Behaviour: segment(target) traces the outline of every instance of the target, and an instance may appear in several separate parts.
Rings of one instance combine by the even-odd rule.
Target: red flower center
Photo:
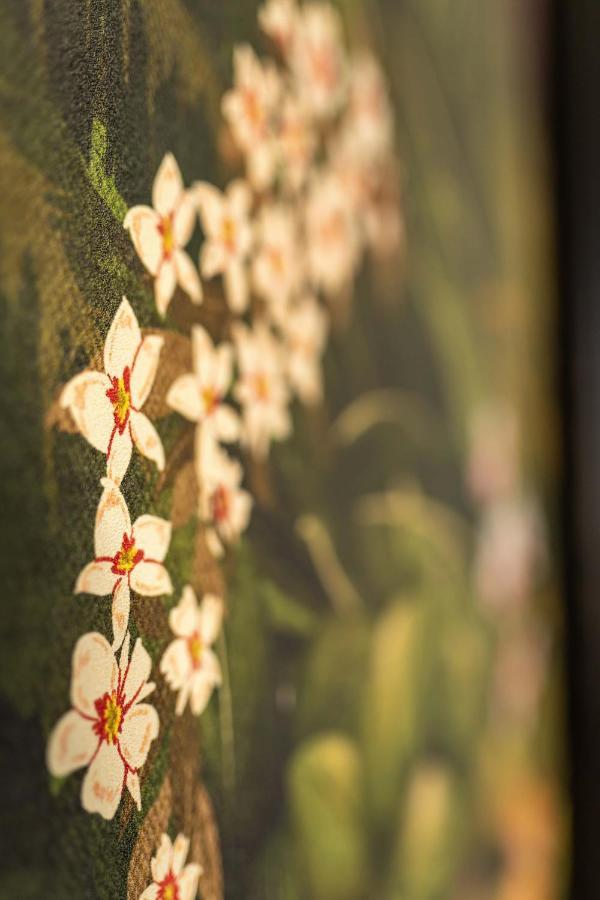
[[[158,226],[158,229],[162,237],[163,249],[163,257],[168,260],[171,256],[175,248],[175,240],[173,226],[173,215],[170,214],[162,218]]]
[[[93,724],[93,729],[100,739],[110,744],[115,743],[121,730],[123,722],[123,699],[118,695],[116,691],[106,693],[95,701],[95,706],[98,718]]]
[[[187,640],[189,654],[194,668],[196,669],[200,667],[202,658],[203,644],[200,635],[195,631]]]
[[[142,550],[136,547],[133,535],[129,536],[124,532],[121,546],[119,550],[113,558],[112,573],[119,575],[128,575],[132,570],[143,558],[144,554]]]
[[[106,391],[106,395],[113,406],[113,412],[115,425],[118,429],[120,434],[124,432],[129,416],[131,405],[130,380],[131,375],[129,367],[126,366],[121,377],[111,377],[111,387]]]
[[[216,523],[220,523],[226,521],[229,515],[229,493],[223,485],[219,485],[212,494],[211,499],[211,510],[213,518]]]
[[[220,402],[220,398],[214,388],[209,386],[202,389],[201,393],[206,415],[211,415],[218,406]]]
[[[170,870],[167,875],[160,884],[158,893],[157,900],[179,900],[180,896],[178,880],[174,873]]]

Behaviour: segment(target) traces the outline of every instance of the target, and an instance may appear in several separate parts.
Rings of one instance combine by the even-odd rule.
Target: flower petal
[[[136,544],[144,553],[145,558],[162,562],[166,556],[171,538],[172,528],[171,523],[166,519],[146,514],[139,517],[135,522],[132,529]]]
[[[242,218],[246,217],[250,208],[252,199],[252,194],[248,185],[243,179],[238,178],[231,182],[227,189],[226,193],[230,208],[236,217]]]
[[[180,198],[175,211],[173,221],[173,232],[176,244],[179,248],[186,246],[190,239],[193,232],[196,219],[196,204],[192,193],[188,190],[183,192]]]
[[[68,408],[80,432],[92,446],[106,454],[114,424],[114,418],[112,405],[107,396],[107,391],[111,385],[105,373],[88,370],[81,373],[73,378],[65,385],[60,398],[61,406]]]
[[[183,869],[189,850],[190,841],[184,834],[180,833],[176,838],[173,845],[172,868],[175,875],[179,876]]]
[[[164,343],[163,337],[156,335],[147,335],[142,341],[138,348],[131,374],[130,388],[132,403],[137,409],[141,409],[151,391],[155,378],[158,366],[160,354]]]
[[[168,405],[189,420],[195,422],[199,421],[202,411],[202,406],[197,379],[195,375],[190,373],[182,375],[175,379],[168,392],[166,399]]]
[[[117,650],[122,645],[127,629],[129,621],[130,605],[130,590],[127,578],[121,578],[117,584],[113,594],[112,607],[113,650]]]
[[[230,443],[238,440],[241,432],[241,425],[239,417],[232,407],[222,403],[214,413],[214,423],[217,436],[219,440],[225,443]]]
[[[212,594],[206,594],[203,599],[200,609],[200,614],[201,636],[204,644],[212,645],[219,634],[222,624],[224,608],[223,602],[221,598]]]
[[[194,590],[190,585],[186,585],[183,589],[181,598],[177,606],[172,609],[169,614],[169,624],[173,633],[180,637],[189,637],[196,630],[199,620],[199,610],[196,596]]]
[[[120,802],[124,780],[124,765],[119,756],[116,745],[103,742],[100,747],[85,776],[82,785],[81,800],[83,808],[88,812],[97,812],[104,818],[108,820],[113,818]]]
[[[131,531],[131,522],[128,510],[123,496],[115,483],[108,478],[104,478],[100,480],[104,488],[99,504],[96,516],[94,540],[96,558],[107,557],[113,558],[122,545],[123,534],[129,535]]]
[[[137,319],[127,298],[123,297],[122,301],[115,315],[107,335],[104,348],[104,365],[107,375],[114,377],[121,377],[126,367],[131,367],[137,350],[141,341],[141,334]]]
[[[140,896],[138,900],[156,900],[159,896],[159,884],[153,883],[147,887]]]
[[[163,444],[157,431],[146,415],[135,411],[131,413],[130,420],[132,438],[141,454],[155,463],[159,471],[164,470],[165,458]]]
[[[70,696],[73,707],[84,715],[97,716],[94,702],[106,692],[116,689],[118,678],[118,667],[112,649],[104,636],[96,632],[84,634],[78,641],[73,652]]]
[[[177,280],[181,288],[190,298],[195,304],[199,304],[202,300],[203,296],[203,291],[198,272],[191,259],[184,250],[180,249],[174,253],[174,261],[177,274]]]
[[[179,877],[179,894],[180,900],[193,900],[197,896],[199,879],[203,871],[202,866],[196,863],[190,863],[185,868]]]
[[[152,203],[155,210],[163,217],[173,212],[183,191],[183,181],[179,167],[172,153],[167,153],[162,160],[154,180],[152,192]]]
[[[121,670],[126,672],[126,676],[123,688],[127,702],[131,702],[134,697],[139,697],[143,685],[147,683],[152,667],[152,660],[141,639],[137,638],[130,660],[121,659]]]
[[[167,834],[163,832],[157,852],[151,861],[151,870],[154,881],[159,883],[164,880],[171,867],[172,859],[172,842]]]
[[[85,593],[92,594],[96,596],[107,596],[112,593],[118,577],[112,571],[112,563],[105,561],[96,562],[95,561],[85,566],[78,576],[73,593]]]
[[[122,433],[115,426],[109,445],[109,451],[107,457],[107,477],[117,486],[121,484],[122,480],[126,473],[131,459],[132,449],[132,438],[130,429],[127,425]]]
[[[221,192],[214,186],[206,182],[196,182],[193,188],[193,195],[200,215],[202,227],[206,234],[211,236],[217,233],[220,227],[223,214],[224,198]]]
[[[163,239],[160,229],[160,218],[154,210],[147,206],[133,206],[125,216],[124,226],[129,232],[136,251],[143,264],[154,277],[158,271],[163,254]]]
[[[190,698],[190,707],[193,715],[198,716],[206,709],[214,688],[214,681],[205,677],[201,671],[194,676]]]
[[[240,313],[246,310],[248,303],[248,288],[247,275],[245,269],[242,264],[237,261],[229,265],[225,273],[225,291],[230,308],[233,312]]]
[[[137,772],[128,771],[126,778],[126,786],[138,810],[141,811],[141,792],[139,776]]]
[[[158,596],[172,593],[173,587],[167,571],[162,563],[152,562],[142,560],[133,570],[131,574],[130,584],[134,591],[142,596]]]
[[[54,776],[61,777],[69,774],[77,769],[89,764],[98,745],[98,738],[93,729],[92,722],[84,718],[75,710],[71,710],[60,718],[51,732],[48,743],[46,757],[48,769]]]
[[[155,708],[149,704],[141,703],[133,706],[126,715],[123,724],[119,739],[119,744],[122,755],[130,766],[135,769],[139,769],[145,762],[149,751],[151,742],[157,737],[159,730],[159,719]]]
[[[169,686],[172,690],[180,690],[188,680],[192,673],[192,665],[186,638],[178,638],[169,644],[161,659],[160,666],[160,670]]]
[[[226,269],[228,262],[228,255],[223,244],[209,240],[202,247],[200,254],[200,269],[203,277],[210,279],[217,274],[222,272]]]
[[[155,300],[158,312],[163,316],[165,315],[176,287],[177,279],[177,274],[173,258],[163,260],[155,280],[154,290],[155,292]]]

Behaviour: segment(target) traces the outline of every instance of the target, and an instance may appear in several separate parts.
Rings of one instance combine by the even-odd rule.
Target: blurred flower
[[[293,0],[269,0],[258,10],[258,20],[261,28],[275,43],[284,57],[288,57],[293,46],[297,31],[300,15],[297,3]]]
[[[349,97],[347,110],[342,128],[346,128],[352,136],[356,151],[366,162],[381,161],[392,151],[394,121],[386,83],[381,67],[375,57],[365,49],[351,59],[349,69]]]
[[[471,418],[469,425],[469,452],[467,474],[467,484],[473,498],[480,503],[506,498],[518,488],[520,476],[519,468],[520,441],[519,428],[516,412],[511,406],[500,402],[480,407]]]
[[[530,595],[541,572],[546,559],[545,532],[542,514],[536,502],[531,497],[518,497],[496,503],[484,510],[477,541],[474,569],[475,589],[480,600],[490,611],[505,613],[523,606]]]
[[[260,321],[251,329],[240,323],[234,324],[233,333],[240,373],[235,388],[235,396],[242,406],[243,422],[242,439],[255,457],[263,459],[267,456],[271,440],[280,440],[287,437],[291,429],[291,422],[288,410],[289,394],[284,376],[284,368],[281,347],[266,324]]]
[[[201,250],[200,264],[203,275],[210,278],[220,273],[224,276],[226,297],[233,312],[240,313],[246,309],[248,302],[248,280],[246,265],[252,242],[250,225],[248,221],[248,215],[251,204],[251,196],[247,183],[238,179],[231,183],[224,194],[208,183],[199,182],[194,185],[195,196],[206,240]]]
[[[202,288],[196,269],[188,255],[183,249],[190,240],[195,225],[195,206],[190,192],[184,189],[181,173],[174,156],[168,152],[163,159],[156,175],[152,191],[153,208],[141,205],[132,207],[125,216],[124,227],[129,231],[135,248],[143,264],[155,279],[155,297],[157,308],[161,315],[165,314],[178,282],[194,303],[202,301]]]
[[[200,429],[197,433],[196,444],[196,474],[199,487],[199,517],[207,526],[206,539],[211,551],[216,557],[223,554],[223,543],[233,543],[247,527],[252,506],[252,497],[241,486],[243,474],[241,464],[231,457],[218,446],[211,436]]]
[[[342,42],[342,26],[339,14],[329,3],[307,3],[301,9],[300,18],[296,31],[296,38],[293,42],[289,62],[294,78],[297,93],[308,109],[319,119],[332,117],[338,112],[346,96],[347,86],[347,62]]]
[[[194,863],[185,864],[188,854],[190,841],[183,834],[179,834],[173,844],[167,834],[163,834],[157,853],[151,860],[151,870],[153,882],[140,896],[139,900],[193,900],[197,896],[199,878],[203,871],[201,865]]]
[[[228,122],[235,140],[246,157],[248,179],[257,190],[262,190],[270,185],[275,175],[276,165],[276,151],[274,121],[280,103],[282,86],[277,70],[272,63],[262,63],[248,44],[234,48],[234,88],[225,94],[222,101],[223,115]]]
[[[281,166],[282,181],[285,188],[293,192],[297,191],[304,185],[312,162],[314,158],[317,145],[317,137],[313,124],[302,103],[292,94],[286,93],[282,104],[277,133],[278,160]]]
[[[314,296],[305,296],[302,300],[291,306],[282,323],[282,329],[284,336],[284,349],[286,364],[286,370],[291,386],[304,404],[311,405],[318,403],[322,395],[321,356],[325,346],[328,327],[328,319],[323,309]]]
[[[104,347],[104,372],[86,370],[73,378],[65,385],[60,397],[60,405],[69,410],[80,432],[92,446],[107,455],[107,475],[119,485],[128,468],[134,442],[140,453],[153,461],[159,470],[164,469],[164,450],[158,433],[147,417],[141,410],[153,386],[164,338],[157,335],[142,337],[136,317],[127,299],[123,297],[107,335]]]
[[[194,372],[179,376],[173,383],[167,395],[167,402],[172,408],[191,421],[200,423],[205,430],[209,430],[216,440],[228,442],[237,440],[240,428],[239,417],[232,407],[226,404],[224,400],[231,386],[233,375],[233,346],[228,343],[222,343],[216,348],[207,332],[201,326],[197,325],[192,327],[192,352]]]
[[[359,225],[354,214],[352,201],[342,181],[332,171],[324,171],[315,176],[310,185],[306,206],[305,219],[308,271],[314,286],[322,289],[330,297],[340,293],[350,282],[358,265],[360,253]]]
[[[188,585],[184,587],[179,604],[169,613],[169,624],[176,637],[167,647],[161,660],[160,669],[171,689],[178,692],[176,714],[181,715],[189,699],[193,715],[200,715],[206,707],[214,687],[221,685],[221,669],[217,658],[211,648],[221,629],[223,613],[223,603],[220,598],[209,594],[205,595],[199,607],[192,587]]]
[[[268,204],[262,207],[256,228],[257,239],[252,271],[254,288],[257,294],[267,301],[269,313],[277,323],[286,316],[289,302],[298,290],[302,274],[302,254],[295,215],[290,207],[279,204]]]
[[[116,649],[122,642],[128,625],[130,606],[130,589],[142,596],[158,596],[172,592],[172,584],[163,562],[168,550],[171,536],[171,524],[167,520],[151,515],[142,515],[131,525],[130,516],[124,498],[117,486],[105,477],[101,482],[104,488],[96,514],[94,537],[95,559],[84,567],[76,580],[75,593],[87,593],[99,596],[112,595],[112,607],[113,645]]]
[[[106,639],[100,633],[87,633],[78,640],[73,655],[71,683],[71,700],[74,708],[63,715],[50,734],[47,750],[47,765],[53,776],[62,777],[82,767],[89,767],[82,783],[81,798],[82,806],[88,812],[97,812],[105,819],[113,819],[126,786],[137,806],[141,810],[139,771],[145,762],[152,742],[158,735],[159,719],[155,707],[142,702],[156,687],[148,680],[153,663],[139,638],[129,659],[130,635],[126,635],[118,663]]]

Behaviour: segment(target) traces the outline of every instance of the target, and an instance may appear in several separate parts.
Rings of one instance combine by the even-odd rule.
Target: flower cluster
[[[174,155],[166,153],[152,185],[152,205],[131,206],[123,222],[142,265],[153,281],[155,309],[164,318],[178,289],[200,306],[211,282],[222,294],[227,320],[219,342],[199,322],[190,328],[191,370],[173,378],[165,393],[167,407],[193,425],[198,517],[210,552],[217,558],[248,526],[253,499],[244,487],[241,458],[231,445],[264,462],[272,441],[284,440],[291,431],[290,401],[295,396],[306,405],[319,403],[322,393],[321,363],[332,314],[350,295],[352,283],[367,249],[378,255],[395,253],[401,239],[391,109],[382,72],[371,53],[350,54],[345,48],[340,17],[330,4],[270,0],[259,10],[259,21],[274,53],[262,60],[248,44],[234,49],[234,84],[222,99],[223,124],[241,169],[223,190],[203,180],[186,187]],[[88,766],[82,789],[82,807],[112,819],[126,787],[141,809],[140,770],[159,731],[158,712],[144,700],[155,687],[148,679],[153,665],[140,637],[129,657],[131,599],[169,595],[174,591],[166,563],[171,537],[171,522],[147,513],[132,520],[121,488],[135,449],[161,472],[167,466],[162,439],[145,411],[168,345],[166,332],[143,333],[130,303],[124,296],[106,335],[101,365],[92,363],[63,386],[59,401],[82,437],[106,458],[95,522],[93,556],[76,579],[75,592],[112,599],[112,645],[98,632],[82,636],[74,649],[70,709],[56,724],[48,742],[47,767],[58,777]],[[221,678],[220,662],[212,648],[222,628],[223,598],[208,593],[199,602],[190,584],[168,616],[174,639],[166,644],[158,669],[175,695],[175,715],[202,713]],[[165,834],[151,866],[154,882],[142,896],[195,897],[200,870],[194,863],[184,867],[189,841],[181,834],[173,844]],[[202,237],[197,267],[186,249],[198,224]]]

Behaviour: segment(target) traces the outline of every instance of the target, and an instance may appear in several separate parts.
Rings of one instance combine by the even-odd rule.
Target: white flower
[[[281,80],[272,63],[262,63],[248,44],[234,48],[234,88],[225,94],[222,101],[222,112],[228,122],[235,140],[246,157],[248,179],[256,189],[263,190],[271,184],[276,171],[276,152],[274,124],[281,93]]]
[[[107,475],[119,485],[130,463],[133,442],[143,455],[152,460],[161,471],[164,467],[164,450],[158,433],[141,409],[151,391],[164,338],[156,335],[142,337],[136,317],[127,299],[123,297],[107,335],[104,348],[104,372],[87,370],[74,377],[65,385],[60,398],[61,407],[68,408],[81,434],[96,448],[107,455]]]
[[[296,89],[300,97],[317,118],[327,118],[335,115],[339,110],[345,98],[347,89],[347,62],[342,43],[342,27],[339,13],[328,3],[309,3],[303,6],[290,57],[290,67],[294,76]]]
[[[285,346],[286,371],[291,385],[304,404],[311,405],[317,403],[322,395],[321,356],[325,346],[328,326],[327,316],[314,296],[307,296],[289,309],[282,324]]]
[[[107,640],[100,633],[87,633],[78,640],[73,655],[71,683],[71,700],[73,708],[60,719],[50,735],[47,750],[47,765],[53,776],[62,777],[82,767],[89,767],[82,783],[81,802],[86,812],[97,812],[105,819],[113,819],[126,786],[140,811],[141,805],[139,771],[146,761],[151,742],[158,736],[159,718],[153,706],[142,702],[154,689],[155,685],[148,681],[152,665],[150,657],[138,638],[129,660],[130,636],[126,636],[118,663]]]
[[[225,282],[225,291],[229,305],[234,312],[244,312],[248,303],[248,281],[246,269],[246,263],[251,247],[252,233],[248,218],[251,202],[251,195],[248,187],[244,181],[238,179],[231,183],[224,194],[209,183],[201,182],[195,184],[195,195],[206,240],[201,250],[200,265],[204,277],[210,278],[222,272]]]
[[[390,152],[392,146],[394,121],[385,79],[379,63],[371,53],[364,51],[351,60],[350,69],[349,101],[345,121],[347,129],[352,136],[356,152],[361,154],[364,159],[370,161],[380,160]]]
[[[295,0],[269,0],[258,10],[258,20],[261,28],[275,43],[284,57],[288,56],[293,46],[299,21],[299,10]]]
[[[304,184],[311,164],[314,158],[317,144],[317,137],[313,123],[304,106],[294,95],[287,93],[283,101],[278,125],[277,134],[278,161],[281,166],[281,173],[284,187],[296,193]]]
[[[252,506],[252,499],[249,493],[240,487],[243,475],[242,468],[239,462],[231,457],[219,447],[209,434],[199,430],[197,433],[195,458],[197,479],[199,486],[199,515],[201,520],[207,524],[207,542],[212,553],[216,556],[222,555],[224,542],[228,544],[237,540],[248,524]]]
[[[309,274],[315,287],[320,288],[330,297],[339,293],[348,285],[355,273],[360,257],[359,224],[354,213],[352,200],[340,179],[331,171],[324,171],[315,176],[311,183],[306,205],[305,222]]]
[[[190,192],[184,189],[181,173],[174,156],[168,152],[163,159],[156,175],[152,191],[153,208],[142,205],[131,207],[124,220],[124,227],[129,230],[135,248],[143,264],[155,279],[155,297],[157,309],[161,315],[165,314],[178,282],[194,303],[200,303],[202,299],[202,289],[197,271],[188,254],[183,249],[190,240],[195,225],[195,206]]]
[[[176,714],[181,715],[189,699],[193,715],[200,715],[206,707],[214,687],[221,685],[221,671],[219,661],[211,648],[221,629],[223,613],[223,604],[220,598],[209,594],[205,595],[199,607],[192,587],[187,585],[178,604],[169,614],[169,624],[176,637],[168,646],[161,660],[160,669],[172,690],[177,691]]]
[[[285,380],[281,348],[265,322],[259,322],[251,329],[237,322],[233,329],[239,368],[239,376],[235,388],[235,396],[242,406],[243,414],[243,440],[256,458],[266,458],[272,438],[280,441],[290,433],[291,425],[288,409],[289,395]]]
[[[495,501],[510,496],[518,486],[520,474],[519,469],[520,440],[519,425],[515,409],[507,404],[497,402],[478,408],[471,418],[469,424],[469,450],[467,474],[467,484],[473,498],[480,503]]]
[[[112,623],[115,649],[121,644],[128,625],[130,605],[130,589],[142,596],[149,597],[172,593],[172,584],[163,562],[169,546],[171,535],[171,523],[152,515],[142,515],[131,525],[130,516],[124,499],[118,487],[106,477],[101,482],[104,488],[96,514],[94,538],[95,559],[83,568],[76,581],[75,593],[83,592],[99,596],[112,595]]]
[[[203,871],[201,865],[194,863],[185,864],[188,855],[190,840],[180,833],[173,844],[167,834],[163,834],[157,853],[151,860],[151,870],[153,882],[140,896],[139,900],[194,900],[197,895],[199,878]]]
[[[477,543],[474,572],[475,587],[479,598],[488,609],[501,613],[521,608],[530,595],[546,559],[544,524],[539,507],[531,498],[519,497],[491,504],[484,512]]]
[[[202,424],[203,429],[209,429],[217,440],[228,442],[237,440],[240,428],[239,418],[232,407],[223,402],[231,386],[233,374],[233,348],[231,344],[223,343],[216,348],[206,330],[199,325],[192,328],[192,352],[194,372],[180,376],[174,381],[167,395],[167,402],[172,408],[191,421]]]
[[[303,274],[302,257],[296,219],[291,209],[281,204],[267,204],[262,207],[256,228],[257,246],[252,266],[253,283],[256,293],[267,301],[269,312],[278,323],[285,316],[288,304],[297,291]]]

